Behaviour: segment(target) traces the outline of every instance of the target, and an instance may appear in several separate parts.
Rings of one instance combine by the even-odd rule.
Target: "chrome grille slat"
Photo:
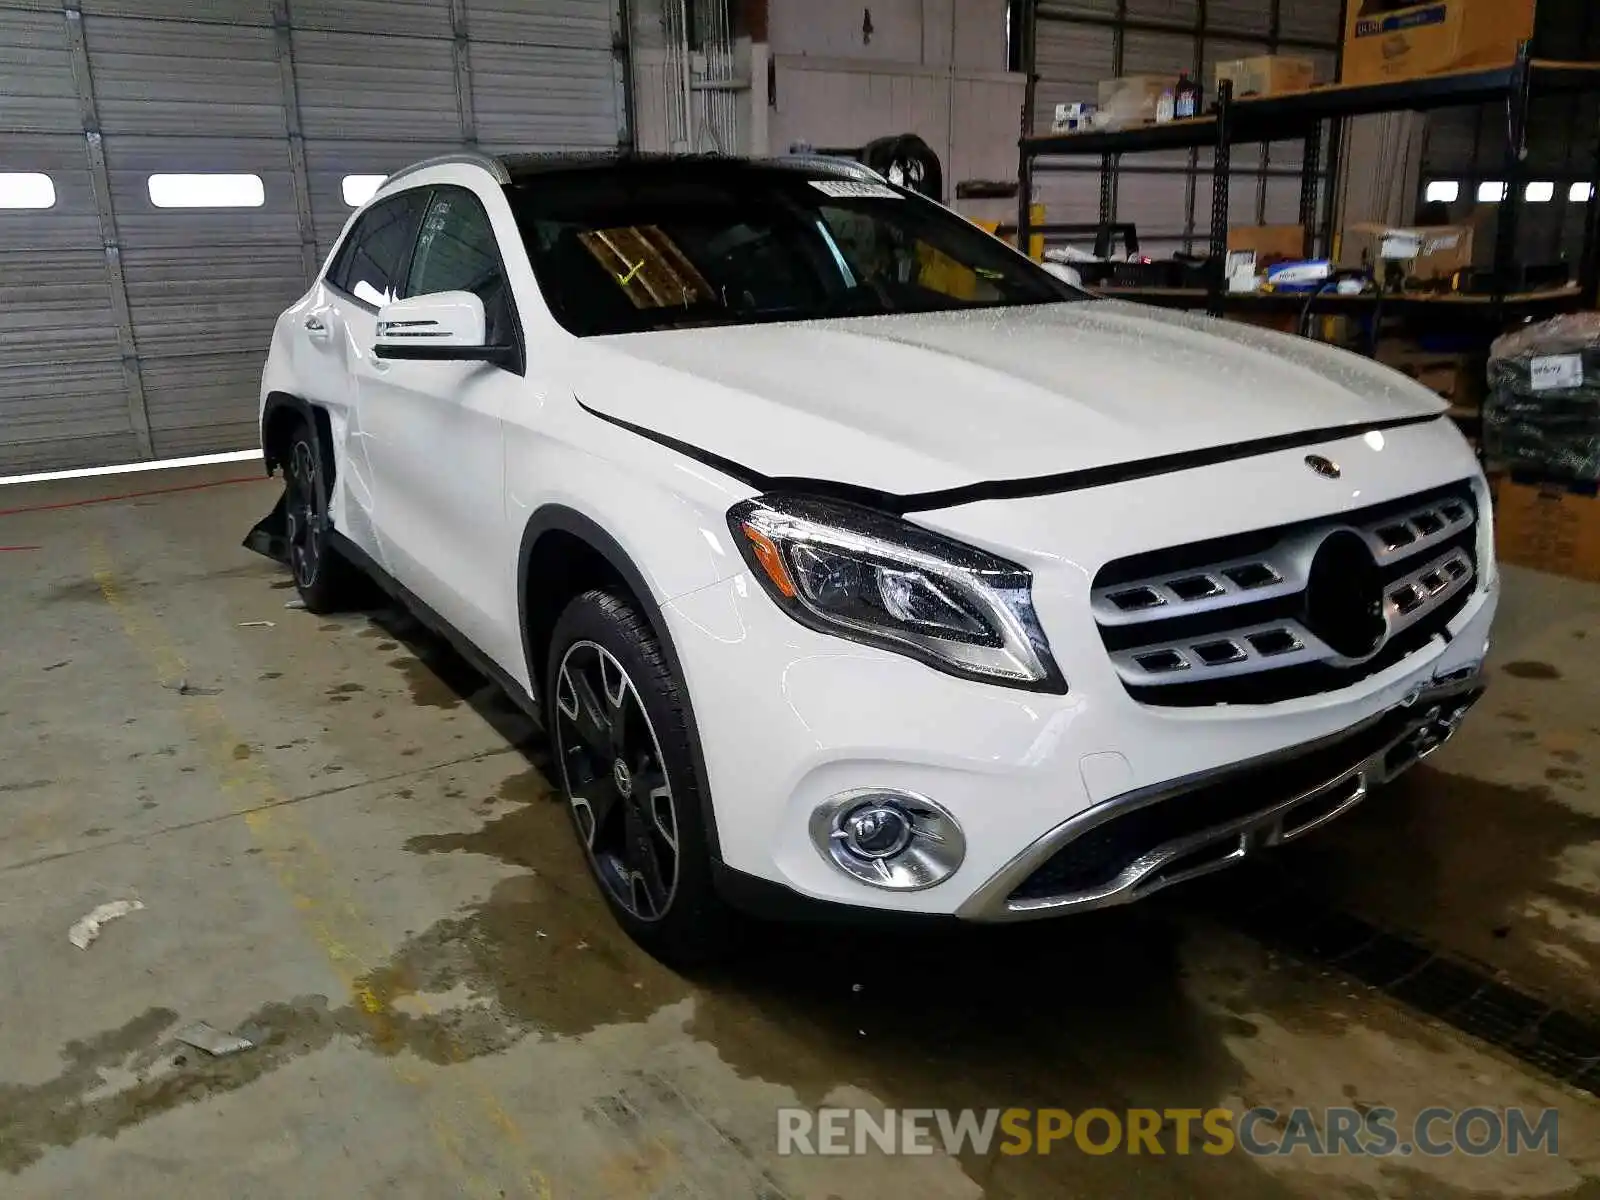
[[[1391,610],[1389,615],[1391,636],[1404,631],[1439,607],[1472,581],[1471,561],[1465,551],[1458,547],[1389,586],[1386,603]],[[1414,590],[1420,599],[1409,610],[1398,603],[1397,597],[1408,589]],[[1459,568],[1460,573],[1451,574],[1451,565]]]
[[[1469,507],[1462,501],[1446,499],[1432,504],[1420,506],[1398,517],[1385,518],[1362,529],[1381,565],[1408,559],[1441,544],[1475,523],[1475,519]],[[1392,527],[1404,529],[1413,539],[1399,546],[1391,546],[1381,532]]]
[[[1215,562],[1196,562],[1200,549],[1179,546],[1140,557],[1152,563],[1165,556],[1179,568],[1121,580],[1091,589],[1091,612],[1106,638],[1113,667],[1129,688],[1150,689],[1199,683],[1317,663],[1343,669],[1358,666],[1477,583],[1476,551],[1463,537],[1478,524],[1475,506],[1465,488],[1407,506],[1404,502],[1285,528],[1268,550],[1258,550],[1272,533],[1241,533],[1234,554],[1248,537],[1258,552],[1229,557],[1225,540]],[[1306,622],[1324,621],[1303,604],[1319,549],[1335,534],[1365,542],[1383,582],[1372,582],[1373,605],[1381,605],[1387,631],[1377,649],[1362,658],[1346,658],[1314,634]],[[1349,634],[1325,630],[1332,641],[1348,648]],[[1242,608],[1237,626],[1228,624],[1227,609]],[[1130,596],[1142,599],[1141,606],[1129,606]]]
[[[1130,650],[1113,652],[1110,659],[1125,682],[1138,686],[1146,686],[1193,681],[1197,678],[1211,679],[1275,669],[1300,663],[1332,657],[1334,652],[1296,621],[1285,620],[1218,635],[1208,635],[1170,644],[1159,643]],[[1222,640],[1230,641],[1240,649],[1240,657],[1225,663],[1207,664],[1195,647]],[[1285,635],[1295,643],[1294,648],[1276,653],[1263,653],[1250,639],[1273,634]],[[1161,671],[1148,669],[1140,660],[1162,653],[1175,655],[1186,664],[1182,667]]]
[[[1305,585],[1303,565],[1298,578],[1285,576],[1290,563],[1267,561],[1261,555],[1225,561],[1198,571],[1180,571],[1096,590],[1091,593],[1091,607],[1097,621],[1103,625],[1139,624],[1149,620],[1205,612],[1240,603],[1251,603],[1301,591]],[[1171,583],[1200,576],[1208,577],[1218,590],[1203,598],[1186,600],[1171,587]],[[1112,598],[1146,590],[1159,599],[1159,603],[1140,609],[1122,608]],[[1251,587],[1241,586],[1228,575],[1257,568],[1270,573],[1273,582]]]

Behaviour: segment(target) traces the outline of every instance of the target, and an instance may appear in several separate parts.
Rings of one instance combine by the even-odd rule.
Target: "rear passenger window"
[[[418,235],[408,283],[401,295],[412,296],[449,291],[465,291],[477,294],[484,303],[489,344],[508,345],[516,342],[513,308],[495,237],[487,213],[476,196],[461,187],[436,188]]]
[[[389,303],[400,295],[418,225],[429,194],[426,189],[415,189],[387,199],[362,215],[348,237],[327,277],[331,285],[373,306]]]

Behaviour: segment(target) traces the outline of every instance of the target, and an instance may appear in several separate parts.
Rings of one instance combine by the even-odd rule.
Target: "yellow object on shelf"
[[[1037,261],[1042,261],[1044,254],[1044,235],[1035,232],[1029,238],[1028,256]],[[1045,208],[1043,204],[1032,204],[1030,208],[1029,225],[1036,229],[1045,222]],[[1006,223],[997,220],[983,219],[974,219],[973,223],[993,234],[997,234],[1000,225]],[[1003,235],[1002,239],[1013,245],[1017,244],[1015,234]]]

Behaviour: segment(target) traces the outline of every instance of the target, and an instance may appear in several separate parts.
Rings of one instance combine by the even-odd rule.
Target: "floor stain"
[[[1543,662],[1523,660],[1509,663],[1501,668],[1506,674],[1517,678],[1543,680],[1553,680],[1562,678],[1560,671],[1552,665]]]
[[[413,702],[419,706],[451,710],[458,708],[463,704],[460,695],[431,670],[427,664],[415,657],[407,655],[390,660],[389,665],[398,669],[404,677],[411,692]]]
[[[247,1053],[218,1059],[183,1051],[168,1035],[179,1014],[168,1008],[152,1008],[118,1028],[85,1040],[69,1042],[62,1048],[63,1068],[55,1078],[36,1085],[0,1084],[0,1170],[15,1174],[42,1157],[47,1149],[67,1146],[87,1137],[113,1138],[123,1130],[178,1107],[241,1088],[294,1058],[326,1045],[336,1034],[361,1035],[362,1019],[353,1008],[330,1011],[324,997],[305,997],[290,1003],[267,1003],[240,1027],[249,1029],[256,1048]],[[100,1094],[107,1072],[133,1073],[135,1082],[108,1094]]]
[[[1570,975],[1553,972],[1550,958],[1538,952],[1539,943],[1552,937],[1548,927],[1524,912],[1529,894],[1555,896],[1573,907],[1600,912],[1600,900],[1559,882],[1563,859],[1573,847],[1600,840],[1600,817],[1578,812],[1556,800],[1547,786],[1515,787],[1449,774],[1425,765],[1416,767],[1325,830],[1274,857],[1267,868],[1284,871],[1333,909],[1348,909],[1385,927],[1411,933],[1504,972],[1517,986],[1559,999],[1564,1007],[1600,1017],[1600,948],[1575,940],[1571,947],[1593,963],[1597,973],[1574,994]]]
[[[848,929],[764,926],[752,930],[743,957],[713,970],[674,975],[644,955],[618,931],[589,876],[565,813],[538,770],[506,779],[499,798],[516,806],[473,831],[413,838],[405,848],[418,854],[473,853],[523,869],[498,884],[483,904],[412,939],[375,986],[439,993],[464,985],[501,1015],[501,1029],[481,1032],[488,1050],[516,1031],[580,1035],[603,1023],[637,1021],[683,998],[694,1001],[686,1033],[709,1044],[742,1077],[783,1084],[812,1106],[846,1088],[859,1088],[889,1106],[1205,1107],[1239,1082],[1238,1066],[1224,1039],[1253,1037],[1257,1026],[1245,1014],[1207,1012],[1187,995],[1177,955],[1187,930],[1163,908],[1023,927],[887,936]],[[1143,1185],[1141,1195],[1228,1194],[1283,1195],[1245,1161],[1172,1162],[1173,1171]],[[995,1196],[1063,1195],[1064,1158],[962,1159],[967,1175]],[[1074,1194],[1124,1194],[1126,1163],[1073,1156]],[[1092,963],[1115,987],[1057,987],[1051,962]]]
[[[253,752],[250,746],[244,743],[239,743],[234,746],[232,752],[232,759],[240,761],[245,760],[252,757]]]
[[[330,688],[328,694],[353,694],[366,691],[364,686],[356,683],[343,683]]]
[[[1582,772],[1568,768],[1551,767],[1544,772],[1546,780],[1554,782],[1583,781],[1586,777]]]
[[[50,786],[56,781],[52,780],[31,780],[17,783],[6,783],[0,784],[0,793],[15,793],[36,790]]]
[[[43,590],[36,599],[39,603],[45,605],[87,603],[99,604],[104,602],[104,595],[98,583],[92,578],[83,578],[56,583]],[[138,585],[133,581],[118,579],[118,589],[125,591]]]
[[[283,673],[274,671],[265,672],[258,676],[258,679],[262,681],[269,681],[279,679],[283,677]]]

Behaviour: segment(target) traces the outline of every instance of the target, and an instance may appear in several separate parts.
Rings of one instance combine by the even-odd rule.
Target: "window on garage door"
[[[388,303],[401,294],[404,273],[429,194],[426,188],[401,193],[378,204],[361,216],[340,250],[326,278],[329,284],[373,306]]]
[[[450,291],[471,291],[484,301],[489,345],[511,345],[517,340],[508,285],[495,236],[488,215],[477,197],[464,188],[445,187],[436,189],[418,235],[408,281],[401,295],[410,296]]]

